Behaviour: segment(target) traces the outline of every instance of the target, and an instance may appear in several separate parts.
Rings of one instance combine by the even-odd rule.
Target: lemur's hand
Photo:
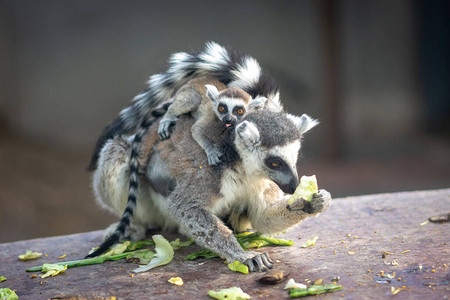
[[[172,123],[178,121],[175,119],[164,118],[160,120],[158,130],[158,136],[160,140],[164,140],[169,138],[171,134],[170,127]]]
[[[221,161],[220,157],[223,155],[221,151],[215,147],[210,147],[212,148],[207,150],[209,151],[206,151],[207,156],[209,165],[216,165],[220,163],[221,163]]]
[[[291,211],[302,211],[311,214],[319,213],[327,209],[330,205],[332,199],[330,193],[325,190],[321,189],[319,192],[314,194],[311,201],[307,201],[302,198],[297,199],[291,204],[287,206],[287,209]]]
[[[302,210],[308,213],[311,214],[319,213],[324,211],[330,206],[332,198],[329,192],[323,189],[322,189],[318,191],[320,192],[314,194],[312,199]]]
[[[246,251],[244,257],[239,257],[241,258],[235,259],[247,266],[248,266],[250,272],[254,272],[259,271],[265,272],[269,270],[267,269],[272,269],[273,265],[273,261],[272,261],[267,253],[268,252],[260,253],[253,251]]]

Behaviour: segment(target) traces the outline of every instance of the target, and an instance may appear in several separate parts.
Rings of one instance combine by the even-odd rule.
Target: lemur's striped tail
[[[141,125],[141,129],[135,134],[131,147],[130,160],[130,168],[129,193],[126,207],[117,227],[113,233],[93,252],[85,258],[94,257],[100,255],[107,251],[112,246],[120,241],[129,227],[133,217],[136,206],[136,201],[138,196],[139,178],[139,158],[140,146],[143,138],[148,128],[166,112],[171,102],[168,102],[153,111],[152,112],[150,117],[145,120]]]
[[[278,88],[274,81],[261,68],[258,62],[252,57],[241,55],[214,42],[208,42],[203,51],[190,54],[183,52],[173,54],[168,61],[168,69],[164,73],[152,75],[149,80],[147,89],[135,97],[130,106],[122,110],[117,118],[104,129],[96,144],[88,169],[96,170],[100,152],[107,141],[117,136],[135,133],[139,126],[143,124],[148,113],[163,102],[169,99],[178,89],[192,78],[202,76],[212,76],[229,86],[241,87],[253,97],[260,95],[269,98],[269,104],[273,110],[281,109],[279,98]]]

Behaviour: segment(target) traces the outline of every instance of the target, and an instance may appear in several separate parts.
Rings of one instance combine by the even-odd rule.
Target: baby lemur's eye
[[[224,112],[225,110],[224,106],[220,105],[218,108],[219,113],[220,112]]]
[[[273,166],[274,168],[279,166],[279,163],[273,162],[271,164],[272,168]]]
[[[245,110],[244,112],[244,109],[240,108],[238,109],[237,110],[237,114],[241,115],[244,114]]]

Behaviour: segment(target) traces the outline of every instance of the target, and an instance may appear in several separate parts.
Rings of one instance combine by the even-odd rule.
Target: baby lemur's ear
[[[257,96],[255,99],[251,100],[250,104],[249,105],[249,109],[253,110],[257,110],[262,109],[265,107],[268,100],[266,97],[261,96]]]
[[[247,121],[244,121],[237,125],[236,130],[237,133],[240,138],[247,149],[251,151],[260,144],[260,135],[259,131],[257,127],[251,123]]]
[[[318,120],[312,118],[306,114],[301,115],[300,117],[289,114],[287,115],[290,120],[294,122],[294,123],[300,131],[301,134],[303,134],[319,124]]]
[[[206,94],[209,99],[213,102],[216,102],[218,98],[219,92],[216,86],[207,84],[206,86],[205,84],[206,90]]]

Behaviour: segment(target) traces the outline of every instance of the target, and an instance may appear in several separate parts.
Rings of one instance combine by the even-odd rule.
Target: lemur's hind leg
[[[160,121],[158,131],[158,135],[161,140],[164,140],[169,138],[171,134],[171,126],[178,120],[178,116],[187,113],[191,112],[196,111],[201,103],[202,99],[201,95],[194,89],[188,86],[185,87],[180,89],[180,90],[175,96],[174,102],[170,105],[167,111],[163,117]]]

